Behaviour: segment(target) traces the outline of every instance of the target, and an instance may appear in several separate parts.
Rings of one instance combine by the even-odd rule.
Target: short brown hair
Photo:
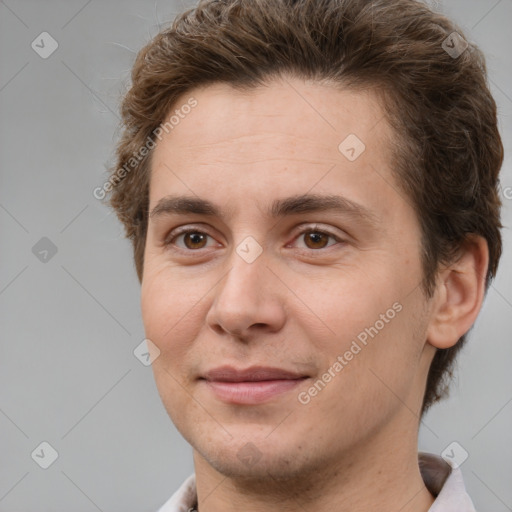
[[[498,174],[503,160],[503,148],[497,125],[496,105],[487,86],[485,61],[480,49],[467,41],[461,30],[448,19],[413,0],[204,0],[196,7],[181,14],[138,53],[132,72],[132,84],[122,103],[122,135],[117,146],[117,163],[111,170],[110,204],[115,210],[133,244],[136,269],[140,282],[143,274],[143,258],[148,219],[151,149],[140,158],[140,148],[155,139],[154,134],[180,96],[199,86],[220,82],[245,90],[267,83],[272,78],[286,75],[338,84],[344,88],[371,88],[380,95],[390,124],[395,132],[393,171],[403,195],[415,208],[422,230],[423,291],[428,298],[432,296],[439,264],[452,262],[471,233],[487,239],[490,260],[486,276],[486,292],[496,272],[502,249]],[[428,375],[421,414],[447,393],[455,356],[466,341],[463,335],[454,347],[437,350]],[[459,55],[447,52],[456,44],[464,51]]]

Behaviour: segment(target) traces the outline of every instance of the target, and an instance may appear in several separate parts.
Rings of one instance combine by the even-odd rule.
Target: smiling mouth
[[[258,404],[270,400],[270,399],[293,389],[308,378],[306,377],[294,379],[270,380],[237,382],[203,381],[219,400],[235,404]]]
[[[244,404],[249,405],[262,403],[292,390],[309,377],[296,372],[283,369],[267,367],[252,367],[242,370],[231,367],[225,366],[208,371],[200,379],[218,400],[233,404]]]

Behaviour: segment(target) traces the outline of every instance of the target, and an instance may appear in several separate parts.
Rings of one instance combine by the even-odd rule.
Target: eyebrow
[[[377,227],[380,223],[380,218],[376,213],[366,207],[347,198],[339,195],[302,194],[274,200],[266,215],[272,218],[279,218],[297,214],[330,211],[352,216],[361,220],[373,227]],[[174,214],[197,214],[212,217],[225,217],[227,212],[222,208],[208,200],[193,196],[166,196],[160,199],[150,214],[150,218],[156,218],[162,216]]]

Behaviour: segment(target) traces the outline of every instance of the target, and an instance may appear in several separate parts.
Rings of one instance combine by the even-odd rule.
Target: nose
[[[218,334],[228,334],[237,338],[246,340],[258,332],[277,332],[282,328],[285,322],[285,300],[283,288],[267,265],[267,261],[263,254],[250,264],[233,251],[231,266],[225,277],[220,281],[214,289],[214,298],[206,318],[208,326]]]

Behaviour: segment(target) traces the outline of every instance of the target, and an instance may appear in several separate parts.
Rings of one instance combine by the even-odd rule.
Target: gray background
[[[120,95],[126,87],[135,52],[159,31],[159,25],[193,2],[134,0],[122,2],[91,0],[56,1],[0,0],[0,224],[2,236],[0,274],[0,511],[151,511],[157,509],[193,470],[190,446],[184,442],[166,414],[154,384],[151,368],[143,365],[132,353],[145,337],[139,309],[139,286],[133,266],[131,249],[114,215],[92,196],[93,189],[105,181],[105,168],[112,162]],[[466,484],[478,510],[512,511],[512,388],[511,384],[512,268],[511,262],[512,172],[508,155],[502,173],[505,251],[498,274],[462,355],[450,398],[427,414],[420,431],[420,449],[440,453],[455,440],[470,454],[462,466]],[[499,106],[501,130],[506,152],[510,154],[512,99],[510,50],[512,46],[512,0],[453,0],[430,4],[455,18],[470,38],[478,43],[487,55],[492,90]],[[60,456],[46,471],[30,456],[43,440],[51,444]],[[45,30],[60,45],[52,55],[43,60],[30,45]],[[48,241],[38,242],[46,236],[58,250],[41,262],[32,249],[44,250]]]

